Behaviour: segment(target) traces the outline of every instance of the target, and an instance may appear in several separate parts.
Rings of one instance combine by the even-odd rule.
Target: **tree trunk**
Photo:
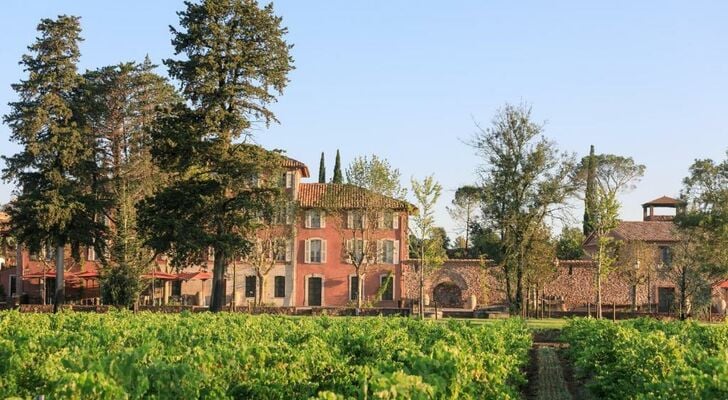
[[[355,313],[357,316],[361,313],[363,293],[362,292],[363,286],[363,282],[362,275],[360,267],[356,267],[357,285],[357,299]]]
[[[65,291],[64,268],[64,258],[65,244],[63,241],[59,241],[56,251],[56,282],[54,303],[53,312],[57,313],[65,301]]]
[[[631,311],[636,313],[637,309],[637,284],[633,284],[631,287]]]
[[[263,294],[265,286],[265,275],[259,272],[258,273],[258,280],[259,284],[258,291],[258,301],[257,306],[260,307],[262,306]]]
[[[686,288],[687,282],[686,284],[687,267],[683,267],[681,272],[680,293],[680,320],[686,320]]]
[[[601,284],[601,260],[599,260],[597,264],[596,279],[597,294],[596,299],[596,318],[601,320],[602,316],[602,307]]]
[[[424,319],[424,305],[425,307],[424,300],[424,266],[421,260],[420,262],[419,269],[419,308],[418,313],[420,319]]]
[[[226,258],[222,249],[215,247],[214,252],[215,255],[213,272],[212,285],[211,300],[209,310],[212,312],[216,312],[221,311],[224,305],[224,298],[225,292],[224,281],[226,262]]]

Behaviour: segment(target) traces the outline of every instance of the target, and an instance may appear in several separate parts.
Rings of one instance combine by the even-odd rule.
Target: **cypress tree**
[[[33,252],[38,252],[46,243],[55,246],[56,281],[54,311],[65,301],[64,262],[66,245],[71,245],[74,258],[79,259],[79,246],[91,246],[95,241],[99,247],[103,244],[103,231],[103,223],[97,222],[105,204],[97,197],[96,184],[102,180],[94,162],[93,143],[79,116],[77,93],[82,80],[77,71],[77,63],[80,57],[78,44],[81,40],[79,17],[62,15],[55,19],[42,19],[37,28],[40,34],[20,63],[28,73],[28,78],[12,86],[20,100],[10,103],[10,111],[3,119],[11,128],[11,139],[22,147],[20,153],[4,158],[6,165],[3,174],[3,179],[17,183],[16,199],[9,206],[12,228],[17,238]]]
[[[587,175],[585,197],[585,206],[583,222],[583,232],[585,237],[589,236],[594,231],[594,223],[593,219],[595,214],[596,202],[596,186],[595,188],[596,180],[596,158],[594,145],[591,145],[587,163]]]
[[[319,169],[319,175],[318,182],[321,183],[326,183],[326,179],[325,162],[324,152],[322,152],[321,155]]]
[[[281,26],[282,19],[275,15],[271,3],[261,9],[255,0],[206,0],[199,2],[185,2],[186,9],[178,13],[180,19],[179,28],[171,28],[176,55],[184,55],[179,59],[165,60],[170,76],[179,82],[185,101],[172,108],[167,116],[157,120],[152,130],[154,160],[159,167],[177,177],[169,186],[139,204],[139,226],[149,245],[156,250],[170,254],[174,266],[180,266],[198,263],[206,258],[209,248],[214,262],[210,311],[218,311],[223,307],[225,296],[225,274],[228,262],[233,257],[246,256],[253,245],[249,233],[255,230],[258,216],[270,210],[275,197],[281,193],[276,182],[258,177],[277,176],[274,168],[281,165],[281,157],[258,147],[241,143],[238,139],[249,136],[253,121],[277,122],[275,115],[268,107],[287,86],[289,71],[293,68],[288,45],[284,39],[288,29]]]
[[[341,168],[340,151],[337,149],[334,169],[332,183],[338,184],[342,184],[343,182],[343,176]]]

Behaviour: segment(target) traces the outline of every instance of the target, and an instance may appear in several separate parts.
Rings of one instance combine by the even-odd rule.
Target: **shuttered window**
[[[359,285],[358,284],[359,281],[357,276],[351,276],[350,279],[350,300],[353,301],[357,300],[358,296]]]
[[[305,259],[304,261],[307,263],[326,263],[326,241],[322,239],[310,239],[305,241],[305,247],[304,251]]]

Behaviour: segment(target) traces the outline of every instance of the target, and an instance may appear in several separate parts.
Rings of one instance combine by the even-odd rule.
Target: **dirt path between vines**
[[[530,352],[530,361],[526,372],[528,381],[523,394],[525,399],[546,400],[572,400],[591,399],[582,383],[574,379],[573,369],[565,353],[568,344],[561,341],[559,337],[561,331],[555,330],[542,330],[534,332],[533,339],[533,346]]]

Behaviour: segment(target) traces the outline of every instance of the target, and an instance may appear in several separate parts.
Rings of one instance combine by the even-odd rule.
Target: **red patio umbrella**
[[[152,271],[151,273],[148,273],[141,275],[142,278],[147,279],[172,280],[174,280],[178,279],[177,275],[164,272],[160,271]]]
[[[212,276],[209,272],[200,270],[201,271],[193,272],[186,272],[180,273],[178,274],[178,278],[185,281],[192,280],[201,280],[203,281],[208,280],[212,278]]]

